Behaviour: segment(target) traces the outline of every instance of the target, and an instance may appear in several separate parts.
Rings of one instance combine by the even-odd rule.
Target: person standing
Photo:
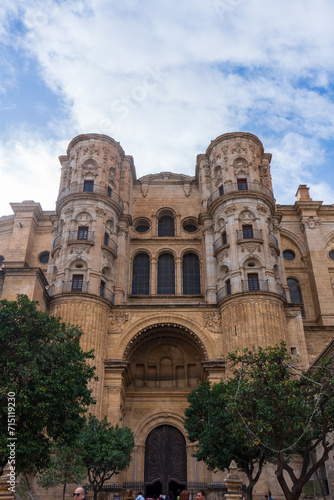
[[[271,491],[267,490],[269,491],[265,492],[265,499],[268,500],[273,500],[271,495]]]
[[[197,500],[204,500],[206,499],[206,495],[204,489],[203,491],[202,489],[198,491],[197,494]]]
[[[73,494],[74,499],[77,500],[82,500],[86,498],[85,495],[85,490],[81,487],[77,487],[79,488],[76,488],[74,493]]]
[[[139,492],[137,498],[136,496],[136,500],[145,500],[143,496],[142,497],[142,492]]]

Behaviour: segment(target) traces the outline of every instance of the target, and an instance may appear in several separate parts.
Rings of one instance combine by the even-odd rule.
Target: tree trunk
[[[65,500],[66,486],[68,484],[64,483],[63,488],[63,500]]]

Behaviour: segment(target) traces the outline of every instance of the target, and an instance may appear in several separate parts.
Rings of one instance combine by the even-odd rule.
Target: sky
[[[195,175],[196,154],[204,153],[211,140],[222,134],[235,131],[249,132],[259,137],[267,153],[272,153],[271,171],[276,201],[280,204],[294,204],[298,184],[308,184],[312,199],[334,205],[334,2],[329,0],[44,0],[0,0],[0,216],[13,213],[9,203],[30,200],[40,202],[44,210],[54,210],[60,179],[59,156],[66,154],[67,145],[76,135],[93,132],[109,135],[119,142],[127,155],[133,156],[138,178],[149,173],[167,171]]]

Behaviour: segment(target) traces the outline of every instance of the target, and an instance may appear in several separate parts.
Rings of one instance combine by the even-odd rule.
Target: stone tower
[[[287,329],[285,311],[286,291],[283,285],[286,281],[280,247],[279,218],[275,213],[276,209],[270,174],[270,165],[271,155],[264,152],[262,144],[258,138],[251,134],[243,133],[224,134],[212,141],[204,155],[199,155],[197,165],[202,201],[202,223],[204,227],[207,274],[207,300],[211,303],[217,302],[221,315],[225,352],[260,343],[264,346],[272,345],[282,340],[287,341]]]

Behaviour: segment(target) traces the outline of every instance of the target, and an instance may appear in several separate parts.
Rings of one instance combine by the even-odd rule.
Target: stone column
[[[176,284],[176,295],[181,295],[182,293],[182,258],[180,257],[176,257],[175,260],[176,274],[175,272]]]
[[[128,230],[129,222],[127,218],[122,218],[117,225],[118,232],[117,233],[117,243],[118,247],[117,254],[117,258],[115,262],[116,266],[115,283],[115,305],[122,304],[123,300],[126,295],[127,291],[126,284],[126,277],[128,276],[127,267],[128,262],[127,255],[127,248]]]
[[[208,303],[212,304],[216,304],[216,284],[217,280],[216,271],[216,260],[213,255],[214,233],[213,220],[208,216],[202,216],[201,222],[203,226],[204,240],[205,248],[206,270],[206,299]]]

